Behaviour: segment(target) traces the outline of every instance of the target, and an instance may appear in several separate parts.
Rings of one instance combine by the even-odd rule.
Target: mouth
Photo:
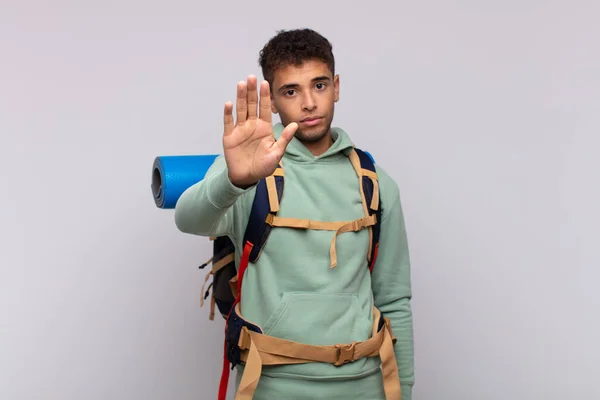
[[[313,126],[318,124],[324,119],[321,117],[307,117],[299,121],[302,123],[309,126]]]

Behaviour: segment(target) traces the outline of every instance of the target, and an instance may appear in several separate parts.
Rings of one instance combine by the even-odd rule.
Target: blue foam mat
[[[218,154],[209,154],[207,155],[194,155],[160,156],[156,157],[154,161],[152,175],[152,183],[151,187],[155,203],[158,208],[169,209],[174,208],[181,194],[189,187],[203,179],[207,171],[214,161],[218,156]],[[375,162],[373,157],[368,151],[364,152]]]
[[[214,161],[219,156],[216,154],[208,155],[194,155],[160,156],[156,157],[153,164],[152,173],[152,182],[151,187],[155,203],[158,208],[166,209],[170,209],[174,208],[179,198],[184,191],[194,184],[203,179],[207,171]]]

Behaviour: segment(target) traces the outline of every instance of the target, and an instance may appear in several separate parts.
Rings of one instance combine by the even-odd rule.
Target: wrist
[[[230,172],[228,171],[227,177],[231,185],[232,185],[237,188],[242,190],[246,190],[251,187],[255,185],[257,182],[257,180],[251,178],[241,179],[237,179],[231,176]]]
[[[249,189],[243,189],[235,185],[230,181],[228,173],[226,170],[222,170],[222,171],[210,177],[207,181],[207,192],[209,201],[217,208],[224,209],[233,205],[240,195],[241,195]]]

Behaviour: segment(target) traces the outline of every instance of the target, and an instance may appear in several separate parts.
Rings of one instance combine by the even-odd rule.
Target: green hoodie
[[[382,168],[377,165],[382,209],[381,234],[377,262],[371,275],[365,264],[369,241],[367,229],[339,234],[336,241],[337,266],[331,269],[329,249],[334,232],[274,227],[256,265],[250,264],[243,279],[241,310],[243,317],[262,328],[265,334],[316,346],[367,340],[372,334],[373,305],[390,319],[396,340],[395,349],[403,400],[411,400],[413,380],[413,328],[410,302],[411,296],[410,269],[407,239],[398,186]],[[282,163],[285,173],[285,186],[278,216],[323,221],[343,221],[361,218],[364,214],[357,176],[347,156],[353,145],[345,130],[332,128],[333,145],[323,154],[316,158],[296,137],[288,144]],[[347,399],[384,400],[379,357],[368,357],[340,367],[323,363],[313,363],[264,367],[254,396],[255,400],[282,398],[305,399]],[[254,197],[255,186],[245,189],[237,188],[229,181],[224,157],[219,155],[203,180],[186,190],[179,199],[175,211],[175,223],[182,232],[204,236],[228,236],[236,246],[236,262],[240,261],[243,237]],[[275,137],[279,138],[284,126],[278,122],[274,127]],[[244,369],[238,366],[237,384]]]

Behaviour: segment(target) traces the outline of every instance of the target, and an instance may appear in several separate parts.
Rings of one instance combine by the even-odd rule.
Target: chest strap
[[[369,227],[375,225],[377,221],[375,215],[364,217],[351,221],[330,222],[293,218],[285,218],[269,214],[266,219],[266,223],[273,227],[284,227],[300,229],[321,230],[335,231],[330,247],[330,267],[334,268],[337,264],[336,243],[336,239],[339,234],[347,232],[356,232]]]

